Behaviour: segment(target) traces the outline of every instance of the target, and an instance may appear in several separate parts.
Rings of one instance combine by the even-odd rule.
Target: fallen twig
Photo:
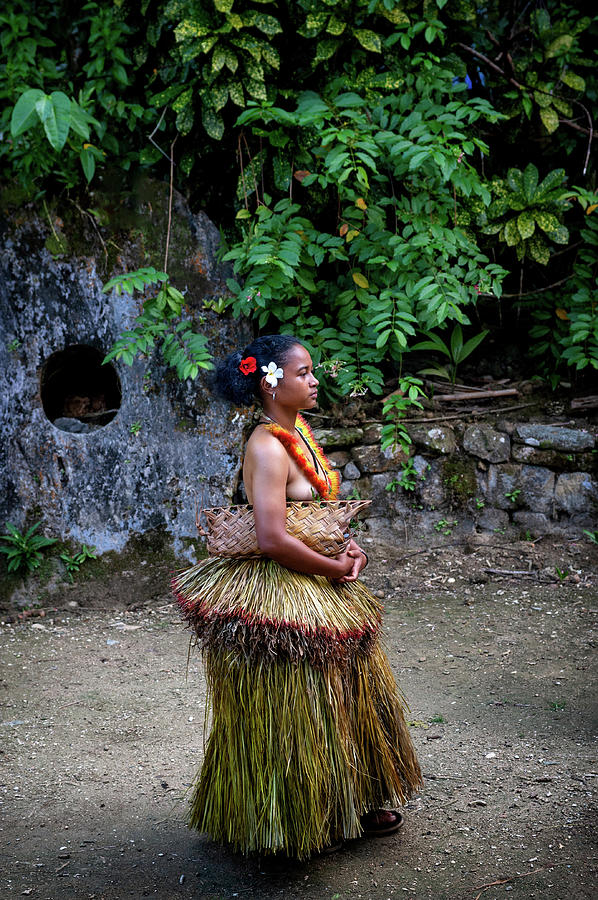
[[[519,396],[518,390],[513,388],[496,391],[458,392],[451,394],[439,394],[433,398],[438,401],[446,401],[469,400],[474,396],[476,400],[483,399],[491,399],[506,396]]]
[[[484,572],[491,574],[499,575],[520,576],[524,575],[527,576],[537,576],[538,573],[536,571],[524,570],[509,570],[488,568],[484,568]]]
[[[476,888],[474,888],[480,892],[476,895],[475,900],[479,900],[483,893],[491,887],[509,883],[517,879],[526,877],[530,875],[535,874],[541,871],[548,870],[554,868],[554,864],[545,866],[539,867],[529,872],[514,875],[504,879],[502,879],[487,883]]]

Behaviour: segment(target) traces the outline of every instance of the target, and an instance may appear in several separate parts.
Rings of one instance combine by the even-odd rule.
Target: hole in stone
[[[52,354],[44,364],[41,375],[41,402],[47,418],[59,429],[75,433],[87,433],[107,424],[115,417],[121,404],[121,385],[117,372],[111,364],[102,365],[103,354],[96,348],[86,345],[72,345]]]

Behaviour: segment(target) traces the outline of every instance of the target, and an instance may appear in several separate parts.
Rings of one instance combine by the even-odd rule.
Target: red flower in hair
[[[239,365],[239,370],[245,375],[251,374],[255,372],[257,368],[256,358],[250,356],[241,361]]]

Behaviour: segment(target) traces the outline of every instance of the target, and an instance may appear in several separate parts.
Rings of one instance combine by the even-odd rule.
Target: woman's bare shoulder
[[[258,426],[254,430],[250,437],[246,446],[245,455],[245,459],[257,456],[262,456],[266,455],[270,458],[277,460],[288,459],[285,448],[277,438],[267,429]]]

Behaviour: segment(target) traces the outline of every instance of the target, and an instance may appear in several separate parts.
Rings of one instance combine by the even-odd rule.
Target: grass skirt
[[[241,852],[284,853],[303,860],[338,840],[361,836],[360,816],[386,802],[401,805],[420,784],[420,772],[404,716],[405,706],[379,642],[381,611],[379,603],[359,581],[338,586],[324,577],[294,572],[269,559],[224,559],[215,557],[203,561],[174,578],[174,589],[183,612],[202,648],[208,685],[211,726],[203,763],[193,788],[190,825]]]

